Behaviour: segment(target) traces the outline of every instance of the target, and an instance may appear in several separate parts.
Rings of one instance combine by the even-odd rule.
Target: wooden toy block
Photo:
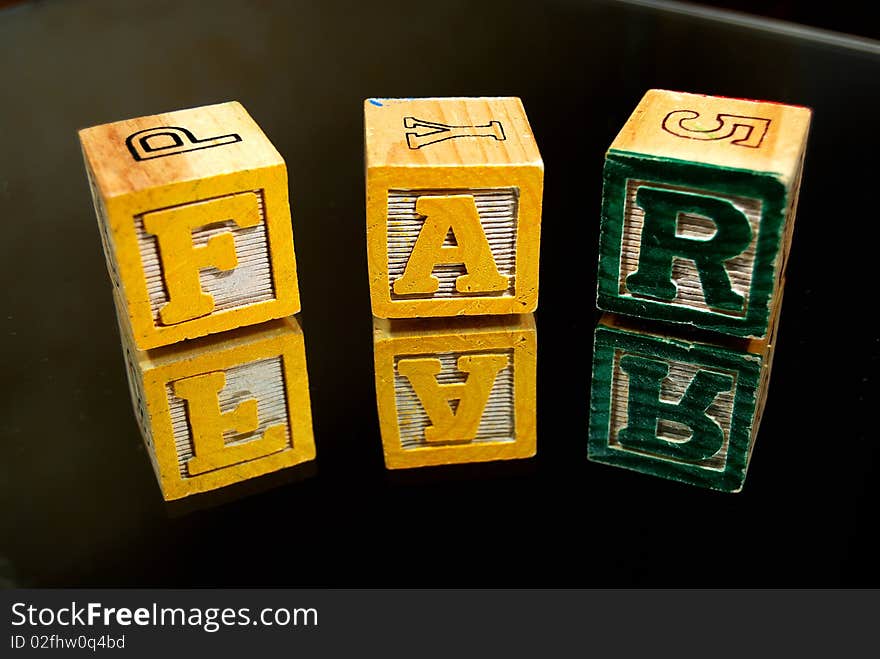
[[[791,240],[811,113],[807,108],[764,102],[649,90],[610,147],[605,160],[597,302],[600,309],[637,317],[688,324],[732,336],[760,338],[767,336],[769,319],[781,297],[781,283]]]
[[[543,163],[519,98],[435,98],[431,99],[370,99],[365,102],[366,189],[368,261],[373,314],[382,318],[400,318],[527,313],[537,308],[540,223],[543,186]]]
[[[536,402],[536,331],[533,315],[496,318],[433,320],[419,321],[374,319],[374,352],[378,411],[386,467],[392,469],[534,457],[536,450],[535,406]]]
[[[121,298],[121,315],[141,350],[290,315],[300,310],[285,162],[241,104],[230,102],[129,120],[83,129],[79,134],[111,279]]]
[[[600,321],[595,334],[588,455],[590,460],[703,487],[729,492],[739,492],[743,486],[766,399],[775,340],[775,316],[771,321],[770,339],[732,340],[726,345],[712,344],[690,338],[677,338],[647,330],[622,317],[606,314]]]
[[[219,488],[315,459],[315,453],[303,335],[296,318],[291,317],[180,344],[142,352],[137,350],[124,324],[120,322],[132,399],[139,426],[165,499],[172,500]]]

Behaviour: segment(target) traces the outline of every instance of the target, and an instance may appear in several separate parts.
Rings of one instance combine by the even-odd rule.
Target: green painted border
[[[633,332],[599,325],[596,329],[591,390],[588,455],[589,460],[698,486],[729,492],[738,492],[744,483],[748,464],[752,425],[754,421],[762,361],[761,356],[719,347]],[[737,371],[737,381],[732,414],[727,460],[723,471],[712,470],[612,448],[608,447],[611,413],[611,385],[614,353],[617,348],[642,355]]]
[[[776,260],[782,242],[787,210],[787,189],[775,174],[705,165],[693,162],[647,156],[611,150],[607,154],[604,168],[599,259],[597,305],[600,309],[642,318],[682,323],[734,336],[762,338],[767,334],[770,312],[769,305],[776,282]],[[730,195],[742,196],[761,200],[762,208],[753,274],[746,316],[741,318],[696,309],[673,306],[668,303],[639,298],[621,297],[619,291],[620,250],[627,180],[632,178],[704,189]]]

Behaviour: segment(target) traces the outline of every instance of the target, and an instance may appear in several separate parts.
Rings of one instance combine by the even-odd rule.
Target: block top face
[[[811,110],[804,107],[768,102],[711,96],[654,89],[647,92],[610,147],[609,152],[622,152],[666,159],[684,160],[719,167],[741,169],[774,174],[787,186],[796,180],[810,124]]]
[[[365,118],[366,161],[368,168],[387,167],[502,166],[543,166],[537,146],[520,99],[514,97],[479,98],[369,99],[364,102]]]
[[[87,164],[93,174],[97,187],[105,198],[121,196],[168,184],[198,180],[245,170],[252,170],[285,164],[282,157],[240,103],[234,101],[115,122],[81,130],[79,134]]]

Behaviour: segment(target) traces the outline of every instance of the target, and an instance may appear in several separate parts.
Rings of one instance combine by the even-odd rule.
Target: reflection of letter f
[[[285,426],[281,424],[268,427],[262,435],[241,443],[225,444],[224,433],[231,430],[240,436],[254,433],[259,425],[257,399],[242,400],[235,409],[223,413],[220,408],[219,394],[227,381],[224,372],[212,372],[176,381],[173,386],[175,396],[187,401],[188,418],[195,455],[187,463],[188,472],[191,476],[261,457],[284,449],[287,444]]]

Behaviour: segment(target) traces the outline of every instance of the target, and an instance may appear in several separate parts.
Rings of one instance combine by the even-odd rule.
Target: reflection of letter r
[[[620,358],[620,369],[629,376],[629,391],[627,403],[628,425],[619,431],[619,440],[623,446],[694,461],[704,460],[714,455],[724,443],[724,429],[706,412],[720,393],[730,391],[734,383],[733,376],[699,369],[676,404],[661,400],[662,381],[670,375],[669,363],[628,354]],[[687,426],[693,433],[689,440],[680,444],[663,440],[656,434],[659,420],[672,421]]]

